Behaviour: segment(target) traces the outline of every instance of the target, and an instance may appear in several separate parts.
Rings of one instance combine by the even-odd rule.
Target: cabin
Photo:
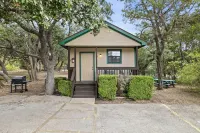
[[[68,50],[68,77],[72,82],[72,97],[77,98],[83,98],[98,97],[98,76],[102,74],[123,75],[137,75],[139,70],[138,63],[138,49],[145,46],[147,43],[130,33],[106,21],[105,20],[106,27],[102,27],[99,32],[95,37],[90,29],[85,29],[73,35],[68,37],[59,43],[59,44]]]

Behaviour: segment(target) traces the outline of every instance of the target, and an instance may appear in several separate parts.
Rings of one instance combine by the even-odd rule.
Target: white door
[[[94,53],[80,53],[80,81],[94,81]]]

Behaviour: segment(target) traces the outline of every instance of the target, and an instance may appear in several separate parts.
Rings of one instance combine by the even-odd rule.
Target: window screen
[[[121,64],[122,60],[121,54],[121,50],[114,49],[116,50],[107,50],[107,63],[110,64]]]

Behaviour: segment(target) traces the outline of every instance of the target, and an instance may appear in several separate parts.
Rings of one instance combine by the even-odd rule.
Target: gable
[[[61,42],[60,41],[60,45],[65,46],[70,46],[85,47],[97,46],[101,47],[108,46],[122,47],[120,46],[127,47],[132,47],[136,46],[141,47],[146,45],[146,43],[140,39],[133,35],[107,22],[106,23],[108,26],[100,29],[100,33],[99,33],[95,36],[93,35],[91,30],[86,29],[79,32],[67,38]]]

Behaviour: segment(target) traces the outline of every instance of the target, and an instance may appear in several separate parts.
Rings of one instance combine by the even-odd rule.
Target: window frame
[[[107,49],[107,64],[122,64],[122,49]],[[108,54],[109,51],[119,51],[120,53],[120,62],[109,62],[108,57],[109,57]]]

